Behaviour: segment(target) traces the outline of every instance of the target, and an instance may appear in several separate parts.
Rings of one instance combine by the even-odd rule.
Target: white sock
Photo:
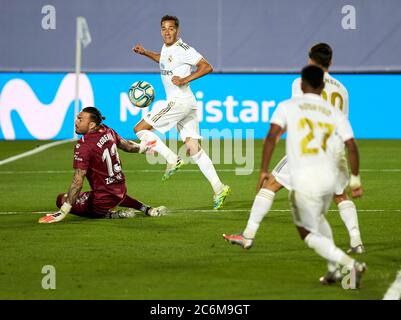
[[[222,183],[219,178],[212,162],[208,155],[205,153],[203,149],[201,149],[198,153],[190,157],[196,162],[196,163],[199,167],[201,171],[208,180],[210,183],[213,189],[216,194],[220,193],[223,189],[224,185]]]
[[[334,243],[332,230],[327,220],[323,215],[320,220],[319,226],[319,233],[325,237],[333,241]]]
[[[275,194],[274,192],[265,188],[259,189],[259,191],[254,200],[251,210],[247,225],[243,233],[243,237],[252,239],[254,238],[259,227],[261,222],[270,209],[272,205],[274,200]]]
[[[332,230],[328,222],[324,216],[322,216],[319,225],[319,230],[318,230],[320,234],[330,240],[334,243],[333,235]],[[330,272],[334,272],[335,270],[339,268],[339,264],[331,261],[328,261],[328,269]]]
[[[359,228],[357,213],[356,208],[353,202],[349,200],[345,200],[338,204],[338,207],[341,218],[346,226],[349,234],[350,239],[351,247],[355,247],[362,244]]]
[[[173,164],[177,162],[177,160],[178,156],[172,150],[168,148],[165,144],[156,134],[151,131],[147,130],[141,130],[136,133],[137,137],[142,141],[144,141],[148,142],[156,140],[156,144],[153,148],[153,149],[164,157],[169,164]]]
[[[333,241],[329,239],[322,235],[314,233],[309,233],[304,240],[307,245],[311,248],[315,250],[315,252],[325,259],[334,263],[337,263],[343,266],[346,266],[351,269],[356,261],[349,256],[340,249],[336,247]]]

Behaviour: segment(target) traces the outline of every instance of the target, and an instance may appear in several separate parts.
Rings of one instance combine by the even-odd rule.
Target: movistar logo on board
[[[16,134],[15,125],[12,119],[12,114],[17,113],[22,121],[28,132],[36,139],[51,139],[57,136],[64,122],[69,107],[75,98],[75,74],[67,74],[63,79],[60,84],[52,102],[48,104],[42,103],[32,89],[29,83],[24,80],[16,78],[8,81],[1,90],[0,97],[0,127],[5,139],[10,140],[18,139],[18,131]],[[94,106],[94,96],[92,87],[88,77],[84,74],[80,74],[80,101],[83,106]],[[71,135],[72,133],[73,124],[71,124]]]

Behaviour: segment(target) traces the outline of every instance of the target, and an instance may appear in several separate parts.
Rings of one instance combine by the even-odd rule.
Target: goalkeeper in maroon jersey
[[[96,107],[85,107],[78,115],[75,121],[75,132],[82,135],[75,146],[73,166],[74,170],[73,180],[67,194],[59,194],[56,201],[59,211],[40,218],[38,223],[51,223],[58,222],[64,219],[68,213],[90,218],[126,218],[135,216],[135,210],[141,211],[150,216],[159,216],[166,213],[167,207],[152,208],[127,195],[125,179],[118,153],[117,148],[126,152],[137,153],[143,153],[151,149],[155,142],[143,143],[138,144],[132,141],[128,141],[119,136],[115,131],[101,123],[105,119]],[[92,190],[88,192],[81,192],[85,176]],[[113,210],[116,206],[124,207],[127,209]]]

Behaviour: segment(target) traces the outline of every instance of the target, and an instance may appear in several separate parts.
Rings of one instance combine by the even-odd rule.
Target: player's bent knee
[[[58,195],[56,199],[56,206],[59,208],[61,208],[62,204],[65,202],[67,195],[68,194],[62,193]]]
[[[135,125],[134,130],[135,133],[139,133],[138,132],[143,130],[143,129],[140,123],[139,123]]]
[[[268,179],[264,181],[263,186],[263,188],[265,188],[275,193],[280,190],[283,186],[278,182],[277,181],[273,175],[270,175]]]
[[[333,199],[336,204],[337,205],[344,201],[348,200],[348,197],[346,193],[344,191],[344,193],[340,195],[336,195],[336,193],[333,197]]]
[[[145,130],[152,130],[153,128],[152,126],[145,121],[143,120],[140,121],[136,124],[134,128],[134,132],[137,133],[140,131]]]
[[[300,236],[302,240],[304,240],[310,232],[306,229],[302,227],[297,226],[297,229]]]
[[[187,154],[188,156],[192,156],[200,152],[201,150],[201,148],[198,142],[198,140],[191,138],[186,138],[185,143],[187,150]]]

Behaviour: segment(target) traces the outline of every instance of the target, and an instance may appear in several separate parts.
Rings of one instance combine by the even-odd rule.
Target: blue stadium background
[[[164,96],[157,65],[146,58],[132,54],[130,48],[138,41],[148,48],[157,51],[162,45],[159,29],[160,17],[167,13],[180,16],[183,40],[196,48],[214,65],[215,73],[193,82],[191,86],[198,99],[201,128],[208,130],[216,129],[211,137],[239,137],[248,129],[254,129],[254,138],[263,138],[269,125],[269,118],[279,102],[290,97],[292,81],[307,61],[307,50],[312,44],[322,41],[330,43],[334,49],[333,73],[350,91],[350,118],[357,138],[400,139],[401,102],[397,94],[401,85],[401,44],[401,25],[399,16],[393,12],[401,12],[401,2],[396,0],[377,1],[373,0],[337,1],[309,0],[296,1],[256,0],[247,2],[236,0],[209,0],[200,2],[180,0],[164,1],[121,0],[117,1],[45,1],[1,0],[0,31],[2,44],[0,50],[0,139],[60,139],[71,138],[73,134],[73,85],[60,86],[61,82],[74,70],[75,48],[75,20],[77,16],[86,16],[93,41],[83,52],[82,70],[86,73],[87,87],[81,89],[91,92],[81,92],[107,115],[107,123],[126,137],[133,137],[132,127],[141,117],[140,111],[129,104],[126,93],[131,83],[137,80],[147,80],[156,87],[156,100],[163,100]],[[56,13],[56,30],[42,29],[43,5],[53,5]],[[344,29],[344,21],[350,4],[355,10],[355,29]],[[45,135],[37,130],[55,127]]]

